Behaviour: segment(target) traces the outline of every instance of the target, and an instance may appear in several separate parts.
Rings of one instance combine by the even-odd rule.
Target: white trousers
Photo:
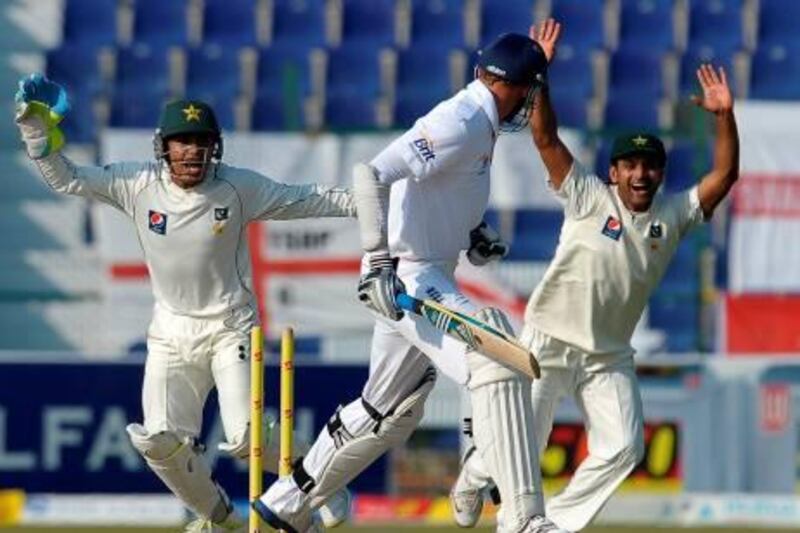
[[[539,332],[526,324],[519,339],[537,355],[542,372],[541,378],[532,382],[532,397],[535,432],[540,453],[544,451],[552,428],[555,411],[562,398],[571,394],[582,414],[588,437],[588,454],[564,489],[546,502],[546,515],[560,527],[572,531],[579,531],[589,524],[621,483],[642,459],[644,454],[643,419],[641,398],[632,358],[609,357],[606,363],[569,345]]]
[[[216,385],[224,431],[229,443],[240,442],[246,433],[249,421],[249,375],[250,329],[256,322],[256,315],[251,308],[242,308],[224,319],[200,319],[174,315],[156,306],[148,333],[148,354],[146,362],[142,396],[145,429],[151,434],[169,430],[180,437],[197,437],[201,429],[203,409],[209,392]]]
[[[396,419],[385,423],[395,431],[385,435],[379,429],[383,419],[392,413],[406,415],[396,409],[429,379],[432,364],[456,382],[470,387],[474,412],[474,430],[476,446],[507,504],[510,531],[517,531],[532,517],[543,513],[543,501],[531,417],[529,380],[478,354],[468,353],[465,344],[446,335],[422,318],[408,315],[396,322],[378,316],[373,334],[369,376],[360,397],[343,407],[322,431],[291,480],[281,477],[261,499],[271,510],[288,519],[306,516],[310,507],[317,506],[389,448],[405,441],[415,428]],[[472,316],[478,308],[459,292],[453,276],[455,264],[401,263],[397,271],[408,293],[418,298],[428,298]]]

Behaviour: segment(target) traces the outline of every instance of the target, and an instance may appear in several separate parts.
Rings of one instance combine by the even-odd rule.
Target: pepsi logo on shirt
[[[152,210],[149,210],[148,215],[148,221],[149,229],[155,233],[162,235],[166,235],[167,225],[167,214]]]
[[[609,216],[606,221],[602,229],[601,233],[606,236],[614,240],[619,240],[623,230],[622,222],[618,219],[613,216]]]

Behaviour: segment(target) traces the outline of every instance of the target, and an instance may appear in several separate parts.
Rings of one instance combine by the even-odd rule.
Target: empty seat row
[[[505,31],[525,32],[533,21],[552,16],[565,23],[564,45],[572,47],[666,51],[712,49],[725,56],[742,49],[754,49],[756,44],[794,46],[800,41],[793,22],[800,19],[800,3],[788,0],[473,0],[66,0],[64,11],[64,41],[71,44],[108,45],[141,42],[161,46],[213,43],[229,46],[282,45],[298,47],[333,46],[346,43],[375,46],[406,46],[417,43],[432,46],[474,48]]]

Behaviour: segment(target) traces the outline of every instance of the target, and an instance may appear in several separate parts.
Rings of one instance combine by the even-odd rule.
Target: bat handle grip
[[[396,295],[395,298],[396,303],[401,309],[416,313],[418,313],[419,302],[420,301],[406,293],[402,292]]]

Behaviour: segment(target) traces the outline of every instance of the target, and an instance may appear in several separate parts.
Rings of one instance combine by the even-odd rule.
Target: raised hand
[[[561,24],[554,19],[550,18],[541,23],[538,28],[534,25],[530,26],[529,37],[537,42],[541,47],[549,63],[551,62],[556,53],[556,45],[561,33]]]
[[[731,111],[733,107],[733,96],[728,83],[724,69],[720,67],[718,72],[709,64],[702,64],[697,71],[697,77],[702,89],[702,96],[692,95],[692,100],[695,104],[709,112],[717,114]]]

